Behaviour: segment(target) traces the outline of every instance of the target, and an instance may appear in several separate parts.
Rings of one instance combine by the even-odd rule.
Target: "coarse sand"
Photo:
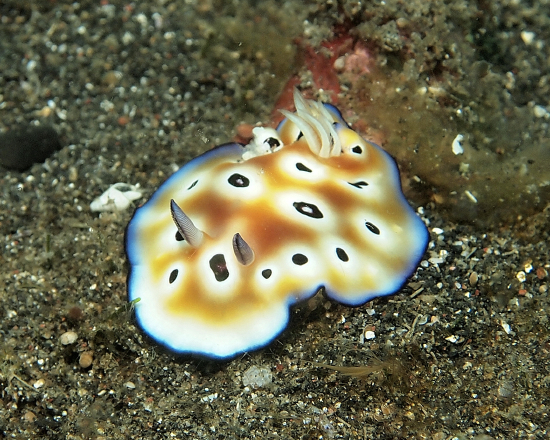
[[[236,1],[207,0],[119,2],[85,0],[80,2],[7,0],[0,3],[0,132],[36,125],[55,128],[63,148],[24,171],[0,169],[0,230],[3,241],[0,264],[0,437],[20,439],[469,439],[541,439],[550,437],[549,231],[550,227],[548,156],[550,16],[546,2],[384,1]],[[421,265],[401,292],[354,309],[328,301],[322,293],[293,309],[290,326],[267,348],[224,362],[174,355],[159,348],[136,328],[126,291],[127,262],[122,237],[134,209],[183,163],[214,146],[231,140],[240,126],[268,122],[276,100],[293,74],[299,87],[323,99],[331,94],[315,87],[323,77],[322,62],[312,69],[310,48],[329,59],[335,54],[327,43],[345,33],[354,43],[338,50],[331,78],[339,78],[338,106],[365,134],[381,140],[402,168],[405,193],[430,229],[431,241]],[[145,195],[124,212],[91,212],[90,203],[116,181],[138,186]],[[450,144],[461,133],[465,155],[455,157]],[[372,60],[372,70],[362,69],[366,59]]]

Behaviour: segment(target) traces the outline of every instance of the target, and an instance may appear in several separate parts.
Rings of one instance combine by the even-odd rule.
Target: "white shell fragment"
[[[464,150],[462,144],[461,144],[464,138],[463,134],[458,134],[455,138],[452,143],[452,152],[456,155],[460,155],[464,153]]]
[[[365,340],[370,340],[375,339],[376,336],[374,331],[370,330],[364,332],[364,336]]]
[[[91,212],[103,212],[107,211],[112,212],[126,210],[132,202],[142,197],[142,193],[138,186],[128,184],[119,182],[114,184],[101,195],[94,200],[90,205]]]
[[[511,331],[511,326],[506,322],[502,320],[501,321],[500,323],[506,334],[510,335],[509,334],[513,333],[512,329]]]

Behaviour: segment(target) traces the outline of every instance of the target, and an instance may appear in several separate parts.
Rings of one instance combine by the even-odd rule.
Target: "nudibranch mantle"
[[[376,144],[365,140],[349,127],[335,107],[305,99],[295,90],[295,113],[283,111],[285,118],[277,129],[255,127],[252,141],[246,146],[234,143],[217,147],[192,160],[170,177],[134,215],[127,228],[126,248],[131,267],[128,279],[129,300],[141,299],[135,306],[137,322],[148,335],[173,351],[225,358],[266,345],[284,329],[289,320],[289,306],[310,297],[323,287],[329,298],[350,306],[360,305],[376,297],[396,292],[415,269],[425,250],[428,238],[426,227],[402,195],[398,170],[392,158]]]

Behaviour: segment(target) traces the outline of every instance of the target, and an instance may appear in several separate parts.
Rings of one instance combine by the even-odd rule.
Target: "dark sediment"
[[[388,1],[375,5],[344,1],[333,7],[326,2],[231,2],[204,1],[175,3],[143,1],[121,5],[104,2],[3,2],[0,8],[0,129],[29,125],[51,126],[64,137],[63,148],[24,172],[0,170],[0,231],[4,241],[0,258],[0,389],[0,431],[8,438],[379,438],[487,439],[546,438],[549,434],[550,341],[548,317],[549,252],[548,169],[539,165],[548,161],[548,14],[543,5],[520,2],[407,2]],[[90,202],[114,182],[139,183],[147,197],[181,164],[213,146],[230,140],[238,124],[268,120],[274,102],[291,74],[297,70],[301,86],[310,91],[316,73],[304,68],[302,47],[318,47],[344,28],[357,39],[367,39],[377,81],[344,68],[337,72],[343,85],[338,107],[368,134],[380,135],[404,171],[407,194],[430,225],[431,243],[421,267],[399,294],[353,309],[326,301],[322,295],[294,310],[289,328],[268,347],[222,364],[163,352],[136,329],[126,297],[127,266],[122,237],[132,211],[96,214],[89,211]],[[256,390],[243,386],[242,377],[251,365],[267,368],[273,375],[272,384]],[[464,156],[453,156],[450,144],[458,132],[466,135]],[[477,207],[464,191],[478,198]]]

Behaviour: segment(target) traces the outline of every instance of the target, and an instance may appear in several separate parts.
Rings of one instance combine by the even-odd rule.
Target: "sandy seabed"
[[[0,431],[5,438],[288,439],[540,439],[549,437],[550,354],[548,274],[549,250],[548,170],[541,165],[548,156],[549,7],[502,1],[474,6],[459,0],[362,5],[358,2],[297,2],[146,1],[133,3],[7,1],[0,4],[0,130],[26,125],[51,125],[59,134],[63,148],[26,171],[0,170],[0,229],[3,239],[0,280]],[[145,200],[179,166],[207,149],[232,139],[238,125],[268,121],[276,99],[293,73],[302,88],[314,91],[320,70],[308,70],[302,52],[309,48],[327,51],[322,44],[344,30],[367,44],[384,91],[376,93],[377,83],[353,76],[355,70],[335,69],[342,85],[338,103],[347,119],[368,124],[365,131],[380,135],[404,171],[405,192],[430,228],[431,242],[420,267],[400,293],[353,309],[328,301],[322,294],[294,309],[288,329],[266,348],[223,362],[174,355],[159,348],[136,328],[126,294],[127,263],[122,236],[133,211],[93,214],[89,204],[115,181],[141,185]],[[272,374],[260,389],[242,383],[253,367]],[[467,133],[464,157],[455,157],[450,146],[458,131]],[[414,163],[417,150],[423,163]],[[430,144],[430,155],[420,150]]]

